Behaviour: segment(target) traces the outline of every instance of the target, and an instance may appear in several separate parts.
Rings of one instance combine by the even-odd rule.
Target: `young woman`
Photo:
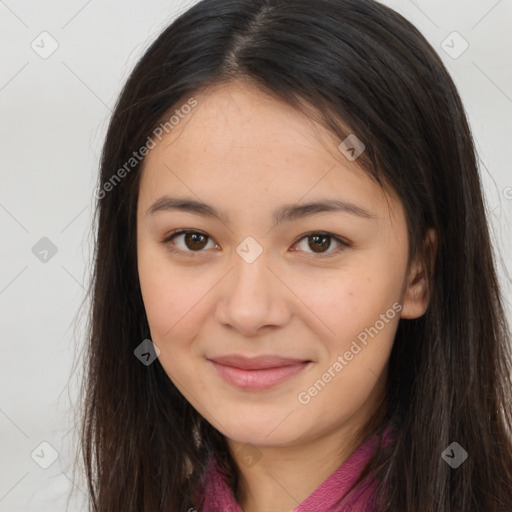
[[[149,48],[129,77],[112,116],[103,152],[97,199],[98,226],[82,434],[82,447],[93,512],[150,512],[223,511],[272,512],[341,511],[399,512],[512,511],[511,372],[510,337],[494,263],[472,137],[460,97],[440,58],[417,29],[394,11],[372,0],[203,0],[178,17]]]

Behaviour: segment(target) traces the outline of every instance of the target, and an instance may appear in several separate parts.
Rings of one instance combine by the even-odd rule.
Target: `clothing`
[[[374,485],[357,496],[354,503],[343,508],[335,507],[336,500],[340,498],[351,486],[359,476],[366,463],[377,447],[378,438],[375,436],[362,443],[337,470],[333,473],[302,502],[289,512],[372,512],[372,505]],[[204,482],[205,501],[201,512],[243,512],[215,461],[211,460],[209,464]],[[391,442],[389,425],[384,432],[382,443],[383,447]]]

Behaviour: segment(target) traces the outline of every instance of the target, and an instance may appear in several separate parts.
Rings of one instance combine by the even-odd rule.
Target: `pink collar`
[[[303,501],[290,512],[338,512],[336,501],[348,490],[358,477],[367,461],[376,449],[378,438],[375,436],[365,441],[350,455],[348,459]],[[215,461],[211,459],[206,474],[204,488],[205,501],[201,512],[243,512]],[[354,497],[350,512],[371,512],[372,508],[368,508],[373,498],[374,485]],[[391,442],[389,425],[385,430],[382,442],[383,447]]]

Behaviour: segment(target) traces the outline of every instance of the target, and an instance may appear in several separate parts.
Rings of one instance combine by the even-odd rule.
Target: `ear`
[[[402,298],[402,305],[401,318],[408,319],[413,319],[421,317],[427,310],[430,299],[428,287],[428,279],[429,273],[427,268],[425,268],[425,264],[429,264],[432,275],[433,273],[434,263],[437,250],[437,236],[435,230],[431,228],[427,232],[423,244],[423,255],[419,255],[417,259],[412,263],[405,283],[405,287]]]

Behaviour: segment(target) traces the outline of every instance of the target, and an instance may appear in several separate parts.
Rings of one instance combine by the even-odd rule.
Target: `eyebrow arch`
[[[373,220],[377,218],[376,214],[353,203],[343,200],[327,198],[308,203],[284,205],[274,211],[273,218],[275,224],[279,224],[319,213],[330,212],[342,212],[367,219]],[[227,224],[229,221],[228,215],[223,211],[219,211],[210,205],[194,199],[185,197],[177,197],[163,196],[153,203],[146,212],[146,215],[151,215],[159,212],[176,210],[219,219],[223,223]]]

